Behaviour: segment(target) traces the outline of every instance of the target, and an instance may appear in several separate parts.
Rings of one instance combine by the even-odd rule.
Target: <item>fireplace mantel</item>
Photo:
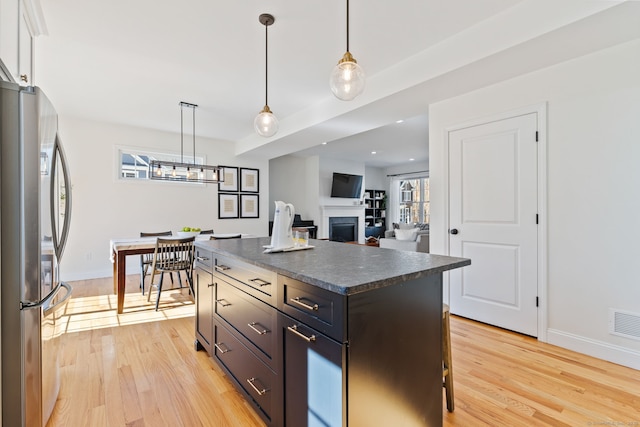
[[[354,216],[358,217],[358,243],[364,243],[365,228],[364,226],[365,206],[357,204],[359,205],[324,205],[320,206],[321,214],[321,219],[318,230],[318,238],[329,239],[329,217],[350,216]]]

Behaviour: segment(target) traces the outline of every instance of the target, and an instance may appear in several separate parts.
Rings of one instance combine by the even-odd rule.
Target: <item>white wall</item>
[[[59,121],[61,136],[70,167],[72,186],[72,213],[69,239],[61,267],[62,280],[73,280],[112,276],[112,265],[109,259],[109,239],[135,237],[142,231],[150,232],[171,230],[175,232],[185,226],[212,228],[218,233],[240,232],[262,236],[267,236],[269,174],[267,161],[241,159],[234,156],[234,143],[196,138],[196,148],[198,153],[206,156],[207,163],[256,168],[260,170],[259,180],[260,196],[260,219],[218,219],[218,198],[217,184],[197,185],[155,181],[133,182],[117,180],[117,146],[124,146],[180,153],[180,134],[170,133],[84,120],[61,116]],[[138,271],[139,261],[138,257],[129,257],[127,271],[130,275]]]
[[[383,190],[387,191],[387,185],[388,187],[385,171],[383,168],[365,166],[364,189],[370,189]]]
[[[640,341],[613,335],[608,332],[609,309],[614,308],[640,314],[640,296],[639,275],[636,267],[640,254],[638,239],[640,235],[640,63],[640,41],[636,40],[455,98],[432,105],[430,111],[431,248],[434,253],[443,253],[447,236],[446,179],[447,146],[445,129],[455,124],[544,102],[548,105],[548,274],[546,280],[548,299],[548,342],[640,369]]]
[[[300,214],[303,219],[311,219],[313,214],[316,212],[316,208],[311,209],[307,199],[308,193],[312,193],[308,179],[309,166],[306,158],[287,155],[269,161],[270,179],[269,194],[270,198],[269,205],[269,219],[273,221],[275,206],[274,201],[280,200],[294,205],[295,213]],[[313,172],[317,175],[317,169]]]

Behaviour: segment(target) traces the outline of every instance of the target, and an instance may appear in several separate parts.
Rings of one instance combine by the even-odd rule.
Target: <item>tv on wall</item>
[[[362,181],[363,177],[360,175],[354,175],[334,172],[333,175],[331,191],[331,197],[342,198],[354,198],[358,199],[361,197],[362,185]]]

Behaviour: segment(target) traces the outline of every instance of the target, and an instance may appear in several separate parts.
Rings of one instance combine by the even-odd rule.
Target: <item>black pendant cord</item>
[[[191,110],[193,111],[192,115],[193,113],[193,163],[195,167],[196,162],[195,143],[195,107]]]
[[[181,115],[181,163],[183,163],[183,137],[184,133],[183,126],[183,110],[184,106],[182,102],[180,105]]]
[[[346,51],[349,52],[349,0],[346,0],[346,31],[346,47],[347,47]]]
[[[268,106],[268,24],[265,24],[265,106]]]

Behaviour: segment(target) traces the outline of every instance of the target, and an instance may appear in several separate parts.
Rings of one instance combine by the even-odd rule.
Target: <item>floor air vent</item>
[[[634,339],[640,340],[640,314],[636,313],[622,311],[614,309],[610,309],[609,324],[609,332],[612,334]]]

